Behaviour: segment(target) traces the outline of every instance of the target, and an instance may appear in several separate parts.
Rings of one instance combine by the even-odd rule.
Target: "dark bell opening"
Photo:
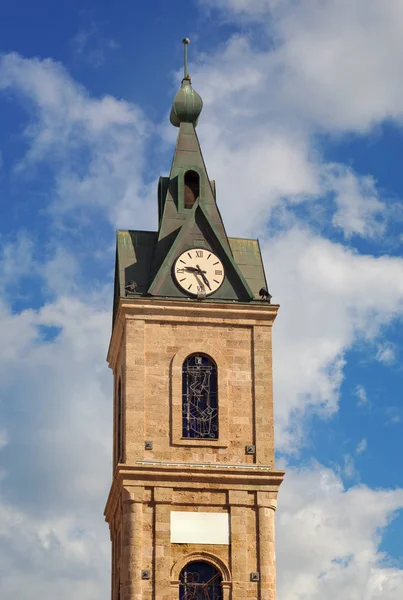
[[[197,172],[190,170],[185,173],[184,182],[184,208],[192,208],[200,193],[200,182],[199,175]]]

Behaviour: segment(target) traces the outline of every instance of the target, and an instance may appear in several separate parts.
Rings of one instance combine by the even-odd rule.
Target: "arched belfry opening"
[[[179,595],[179,600],[204,600],[208,599],[223,600],[222,589],[222,578],[221,574],[215,566],[203,561],[195,561],[187,564],[182,570],[180,574]]]
[[[198,173],[194,170],[190,170],[185,172],[184,179],[184,208],[188,209],[192,208],[195,202],[199,197],[200,193],[200,178]]]

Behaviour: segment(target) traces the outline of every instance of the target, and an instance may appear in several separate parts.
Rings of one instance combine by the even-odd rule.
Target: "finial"
[[[181,41],[184,45],[184,79],[188,79],[189,78],[188,67],[188,44],[190,43],[190,39],[186,37]]]
[[[173,126],[179,127],[181,123],[192,123],[195,127],[197,124],[198,118],[201,112],[203,104],[202,99],[192,87],[191,80],[188,70],[188,51],[187,47],[190,42],[190,38],[185,38],[181,41],[184,45],[184,76],[181,87],[174,99],[170,115],[170,120]]]

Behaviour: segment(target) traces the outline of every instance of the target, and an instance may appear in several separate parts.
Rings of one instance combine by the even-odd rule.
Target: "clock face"
[[[174,276],[177,283],[188,295],[209,295],[215,292],[221,285],[224,279],[224,267],[220,259],[212,252],[203,248],[192,248],[182,253],[177,259],[174,266]]]

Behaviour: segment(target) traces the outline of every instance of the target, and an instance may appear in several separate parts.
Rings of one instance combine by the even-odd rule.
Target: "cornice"
[[[121,464],[117,465],[104,513],[105,519],[109,522],[114,512],[122,489],[126,486],[134,485],[139,486],[176,487],[181,488],[185,485],[195,485],[200,490],[206,483],[218,488],[223,491],[248,488],[249,491],[277,491],[283,480],[285,472],[280,470],[272,470],[270,466],[264,465],[232,465],[220,463],[182,463],[155,461],[138,461],[132,466]]]

